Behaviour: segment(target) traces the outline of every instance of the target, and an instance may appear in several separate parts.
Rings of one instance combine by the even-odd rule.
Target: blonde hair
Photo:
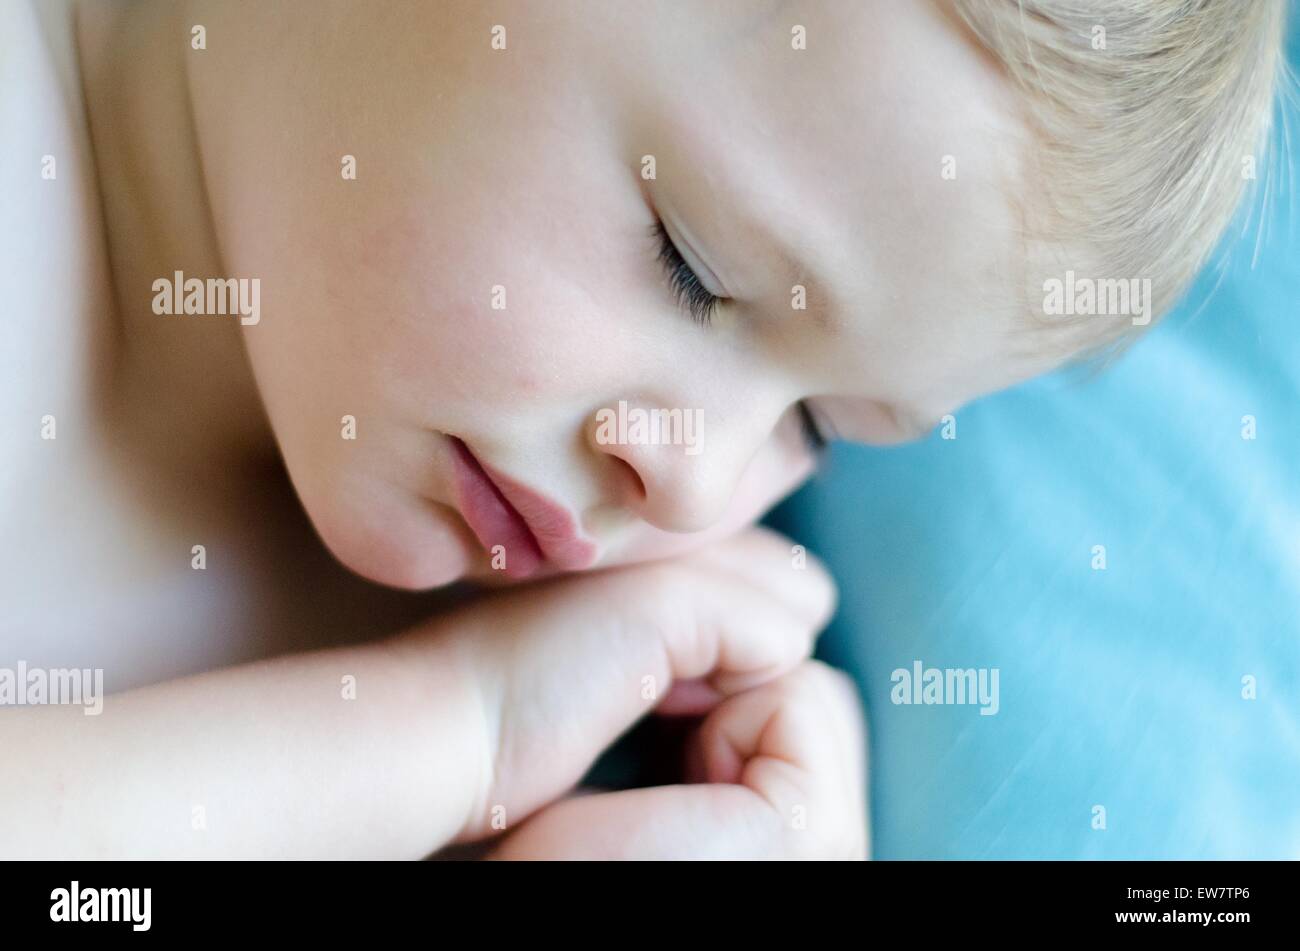
[[[1026,226],[1029,237],[1084,254],[1097,276],[1151,279],[1152,314],[1162,314],[1173,305],[1211,255],[1238,208],[1271,125],[1273,92],[1283,68],[1284,0],[953,0],[959,16],[1023,92],[1033,144],[1034,193],[1048,199]],[[1093,352],[1113,346],[1130,335],[1131,322],[1108,319],[1088,322]]]

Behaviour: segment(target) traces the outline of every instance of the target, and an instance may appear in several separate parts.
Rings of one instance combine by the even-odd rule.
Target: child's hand
[[[493,857],[515,859],[630,859],[865,858],[868,850],[861,714],[855,689],[843,674],[813,660],[774,681],[725,700],[710,713],[693,740],[691,779],[702,784],[670,786],[571,797],[546,808],[505,839]]]
[[[508,855],[861,855],[865,849],[861,735],[856,701],[845,679],[818,664],[802,663],[833,606],[833,586],[820,566],[795,567],[789,542],[767,531],[753,530],[683,559],[561,579],[539,587],[494,596],[441,619],[417,638],[437,637],[442,664],[452,657],[461,677],[475,686],[474,709],[465,722],[482,732],[473,803],[458,840],[468,842],[521,826],[502,849]],[[523,821],[571,790],[599,754],[631,724],[653,708],[703,711],[721,699],[700,730],[699,772],[710,784],[625,792],[565,801]]]

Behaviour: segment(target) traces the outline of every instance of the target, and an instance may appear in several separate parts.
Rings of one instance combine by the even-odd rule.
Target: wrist
[[[490,805],[487,801],[492,784],[495,742],[491,719],[474,660],[471,639],[460,637],[439,625],[427,625],[385,642],[394,662],[394,680],[391,698],[399,729],[415,730],[419,762],[414,769],[422,800],[429,804],[428,840],[430,852],[449,844],[477,839],[489,828]]]

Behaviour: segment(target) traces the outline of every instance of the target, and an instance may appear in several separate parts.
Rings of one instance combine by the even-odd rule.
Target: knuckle
[[[800,666],[790,679],[790,688],[792,695],[799,698],[824,696],[827,691],[840,689],[837,683],[839,672],[823,661],[816,659],[811,659]]]
[[[830,573],[819,563],[815,565],[810,561],[806,574],[811,590],[811,597],[815,610],[816,623],[820,626],[825,624],[834,613],[838,603],[838,589]]]
[[[807,688],[819,696],[832,695],[842,697],[853,697],[856,703],[857,692],[855,683],[849,675],[819,659],[814,659],[807,662],[800,671],[805,680]]]

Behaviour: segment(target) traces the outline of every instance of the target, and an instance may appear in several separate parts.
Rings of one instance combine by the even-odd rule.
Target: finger
[[[725,696],[709,684],[706,679],[677,680],[655,709],[656,714],[663,716],[701,716],[713,709]]]
[[[606,860],[745,859],[780,858],[785,852],[779,818],[762,798],[745,787],[732,785],[682,785],[630,790],[562,800],[531,817],[516,831],[508,835],[489,857],[510,860]]]
[[[489,606],[473,606],[448,623],[471,662],[473,682],[482,685],[486,742],[493,751],[490,786],[480,819],[493,804],[504,805],[513,815],[528,812],[573,786],[603,749],[672,691],[674,684],[698,678],[723,697],[780,676],[807,656],[833,605],[833,586],[821,566],[793,567],[788,544],[767,532],[748,532],[713,551],[673,561],[560,580],[493,599]]]
[[[792,849],[799,854],[866,854],[867,848],[865,738],[857,692],[845,676],[821,663],[810,660],[777,681],[723,701],[705,720],[691,745],[689,773],[713,783],[740,783],[758,793],[788,824]]]
[[[846,678],[822,664],[809,662],[779,681],[722,702],[703,731],[702,766],[712,780],[725,775],[733,778],[696,785],[657,787],[564,800],[540,811],[507,837],[491,856],[503,859],[648,859],[863,858],[867,853],[862,731],[856,692]]]

